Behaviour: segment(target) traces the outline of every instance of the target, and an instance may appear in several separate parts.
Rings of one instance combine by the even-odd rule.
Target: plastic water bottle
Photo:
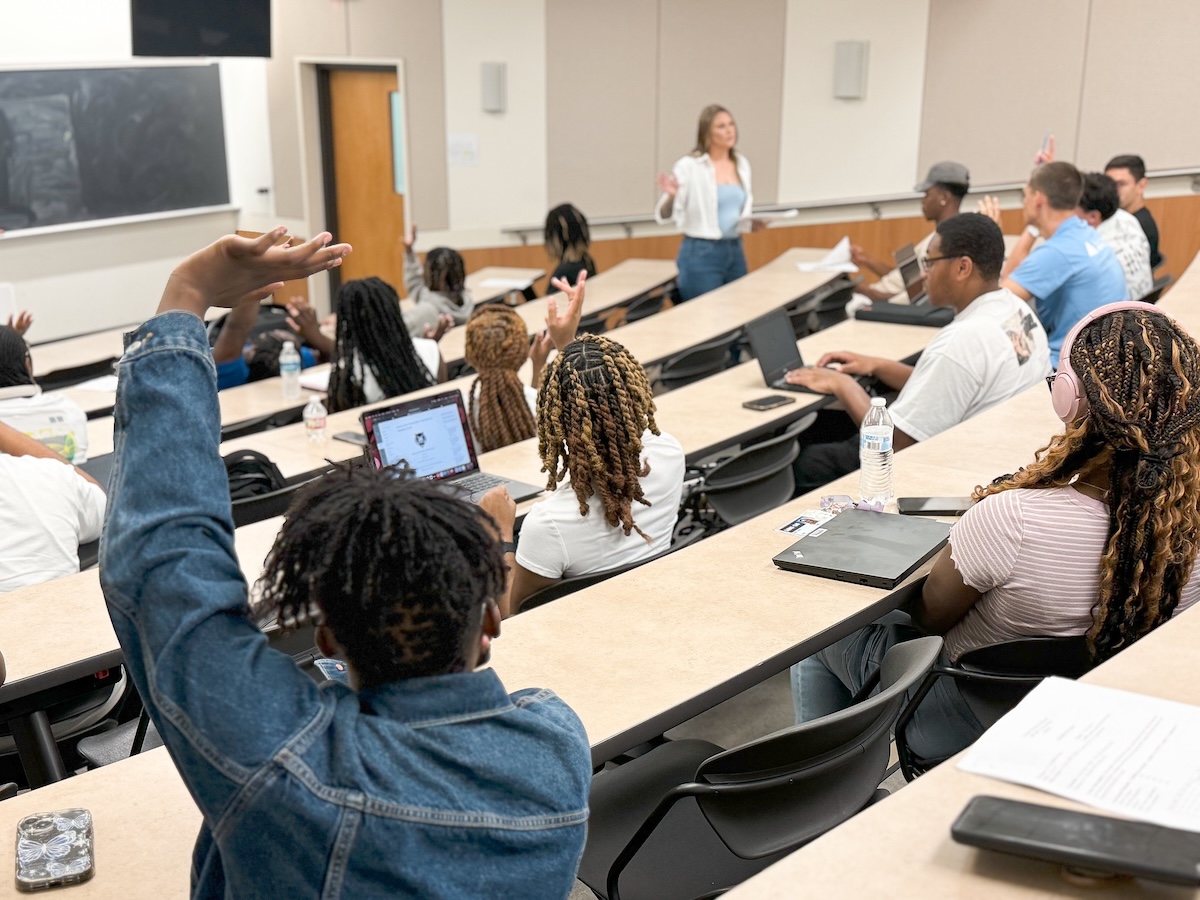
[[[306,434],[309,441],[317,442],[326,440],[327,410],[319,397],[314,395],[308,402],[303,411],[303,418]]]
[[[871,407],[863,421],[860,432],[860,493],[863,506],[882,511],[895,505],[892,468],[894,426],[886,407],[886,399],[875,396],[871,402]]]
[[[297,400],[302,395],[299,381],[301,368],[301,358],[293,342],[287,340],[284,344],[279,356],[279,369],[282,382],[282,395],[284,400]]]

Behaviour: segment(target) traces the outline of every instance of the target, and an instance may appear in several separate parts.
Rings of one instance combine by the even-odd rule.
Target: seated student
[[[115,414],[118,469],[102,553],[103,588],[128,670],[204,819],[193,856],[192,897],[563,897],[570,891],[584,842],[592,761],[582,725],[570,709],[547,689],[507,693],[494,671],[480,670],[499,631],[497,600],[507,576],[495,524],[479,509],[426,482],[364,467],[341,469],[307,487],[282,526],[260,583],[261,603],[253,615],[235,551],[225,473],[215,439],[220,424],[214,374],[201,316],[209,305],[230,305],[262,295],[272,284],[337,266],[350,247],[322,245],[328,233],[291,249],[272,246],[273,231],[256,240],[229,235],[178,265],[154,316],[137,331],[122,361]],[[347,662],[350,684],[315,684],[261,634],[253,622],[268,612],[287,628],[315,622],[320,649]]]
[[[217,371],[218,391],[279,375],[279,357],[285,342],[292,341],[301,356],[301,368],[308,368],[319,363],[318,353],[302,344],[298,334],[281,329],[276,329],[257,335],[253,338],[247,337],[258,319],[260,308],[257,304],[245,304],[232,310],[225,317],[212,349]]]
[[[595,276],[597,269],[589,252],[590,242],[590,231],[586,216],[571,204],[561,204],[548,212],[544,228],[544,243],[547,254],[555,265],[550,281],[561,279],[574,284],[581,272],[586,272],[588,276]]]
[[[0,502],[0,592],[5,592],[79,572],[78,545],[99,539],[106,503],[104,491],[92,478],[38,441],[0,422],[0,482],[4,485],[3,498]]]
[[[1159,251],[1159,234],[1155,220],[1144,202],[1144,192],[1147,185],[1145,162],[1139,155],[1120,155],[1109,160],[1104,171],[1117,185],[1121,208],[1135,217],[1141,226],[1150,246],[1151,262],[1152,269],[1161,265],[1163,259]]]
[[[464,359],[478,374],[471,386],[469,395],[470,425],[479,452],[486,452],[534,437],[536,432],[537,389],[551,344],[549,335],[544,332],[536,337],[531,348],[527,327],[523,319],[510,307],[491,303],[476,310],[466,325]],[[530,386],[522,385],[518,373],[527,359],[534,361]]]
[[[1071,163],[1054,161],[1035,167],[1024,189],[1024,216],[1028,226],[1010,252],[1002,270],[1002,286],[1034,305],[1049,338],[1052,366],[1057,367],[1059,350],[1066,334],[1089,311],[1107,303],[1129,299],[1124,273],[1113,251],[1094,229],[1076,214],[1083,191],[1083,177]],[[998,204],[990,197],[980,208],[1000,224]],[[1034,249],[1034,242],[1039,235],[1046,240]]]
[[[1079,208],[1080,217],[1098,231],[1115,253],[1124,273],[1130,299],[1141,299],[1151,292],[1153,285],[1149,245],[1141,226],[1133,215],[1119,208],[1117,187],[1111,178],[1099,173],[1089,173],[1084,176],[1084,187]]]
[[[957,162],[943,161],[933,165],[924,180],[915,186],[914,191],[923,192],[921,207],[922,217],[936,225],[959,214],[962,201],[969,191],[970,179],[968,168]],[[859,285],[854,292],[872,301],[887,301],[897,299],[907,303],[906,287],[903,277],[893,261],[883,261],[873,258],[857,245],[851,245],[851,254],[854,264],[880,276],[878,281],[870,285]],[[919,262],[927,254],[934,232],[932,231],[914,247]]]
[[[44,392],[34,379],[32,358],[24,337],[15,327],[0,325],[0,421],[36,439],[70,462],[77,465],[86,462],[88,442],[87,415],[67,394],[59,391]]]
[[[538,399],[538,443],[549,494],[529,511],[522,525],[509,597],[501,605],[502,614],[515,614],[527,596],[562,579],[612,569],[650,557],[669,548],[681,500],[685,462],[682,447],[674,437],[660,431],[654,419],[654,403],[645,370],[624,347],[608,338],[586,334],[567,344],[547,366]],[[512,518],[503,519],[497,509],[489,508],[501,524],[505,541],[512,541]]]
[[[798,494],[812,490],[859,467],[859,427],[870,405],[870,395],[851,375],[868,375],[900,394],[888,408],[895,427],[893,447],[898,450],[928,438],[1029,388],[1051,374],[1046,333],[1026,305],[998,283],[1005,247],[1000,227],[983,215],[968,212],[939,223],[925,260],[927,268],[926,289],[932,305],[954,307],[956,318],[939,331],[920,356],[916,366],[842,351],[823,355],[817,367],[794,370],[787,375],[788,381],[838,397],[852,421],[854,433],[839,442],[810,444],[803,447],[795,465]]]
[[[952,662],[971,649],[1021,637],[1086,635],[1095,660],[1106,660],[1200,598],[1200,569],[1195,568],[1200,512],[1200,482],[1193,475],[1200,463],[1200,348],[1182,328],[1151,305],[1115,311],[1088,322],[1064,347],[1063,369],[1069,364],[1084,400],[1071,410],[1072,390],[1055,383],[1052,402],[1068,424],[1026,467],[975,492],[979,502],[958,521],[911,611],[913,623],[925,632],[945,635],[945,657]],[[894,615],[892,624],[871,624],[794,667],[798,719],[805,721],[845,707],[890,646],[921,633]],[[923,756],[942,757],[967,746],[982,730],[951,678],[943,678],[921,703],[909,734],[915,750]]]
[[[377,277],[345,282],[338,291],[336,335],[332,358],[327,403],[330,413],[400,395],[444,380],[444,368],[436,341],[424,338],[411,338],[401,315],[398,297],[393,287]]]
[[[403,321],[412,337],[427,336],[427,330],[437,328],[440,315],[449,315],[455,325],[465,324],[474,309],[474,302],[466,283],[465,263],[458,251],[444,247],[435,247],[426,254],[424,267],[413,251],[417,230],[413,226],[404,240],[404,286],[412,306],[403,312]]]

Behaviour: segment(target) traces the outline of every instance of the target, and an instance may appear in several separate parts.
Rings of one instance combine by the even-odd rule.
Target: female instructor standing
[[[739,229],[739,220],[749,217],[752,204],[750,164],[744,156],[736,152],[737,128],[732,115],[720,105],[709,105],[700,114],[695,150],[675,162],[672,175],[659,174],[656,179],[662,193],[655,211],[656,221],[661,225],[672,219],[684,234],[677,259],[679,292],[681,300],[688,300],[745,275],[747,270]]]

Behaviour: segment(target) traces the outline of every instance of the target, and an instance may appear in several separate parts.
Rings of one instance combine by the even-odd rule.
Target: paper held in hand
[[[858,268],[851,260],[850,239],[844,236],[819,262],[797,262],[798,269],[803,272],[843,272],[848,273],[857,272]]]
[[[1200,731],[1200,707],[1059,678],[1047,678],[994,725],[969,750],[958,765],[962,770],[1044,790],[1116,814],[1169,827],[1200,833]]]

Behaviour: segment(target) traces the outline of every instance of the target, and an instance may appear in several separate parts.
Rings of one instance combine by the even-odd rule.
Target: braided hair
[[[36,384],[27,365],[29,354],[28,346],[23,336],[10,326],[0,324],[0,388]]]
[[[327,624],[358,674],[363,687],[374,687],[403,679],[462,671],[472,641],[477,640],[486,602],[503,592],[507,572],[492,520],[480,507],[455,497],[428,480],[406,477],[398,470],[343,466],[298,491],[256,587],[255,615],[260,619],[273,615],[285,631],[313,621]]]
[[[424,266],[426,285],[432,290],[444,296],[456,306],[462,306],[464,301],[463,293],[466,281],[465,264],[461,255],[455,250],[445,247],[435,247],[426,254]]]
[[[518,371],[529,355],[529,338],[526,324],[514,310],[500,305],[488,305],[478,309],[466,324],[465,359],[479,373],[470,390],[470,408],[477,411],[477,420],[472,424],[482,453],[533,437],[536,433],[536,421],[528,406]]]
[[[338,291],[336,336],[328,392],[328,403],[331,413],[368,403],[362,384],[367,369],[372,372],[385,397],[397,396],[436,383],[417,354],[402,317],[397,293],[391,285],[376,277],[345,282]]]
[[[644,369],[623,346],[607,337],[583,334],[559,353],[547,367],[538,400],[538,434],[542,471],[548,472],[547,489],[553,491],[569,472],[582,517],[589,513],[588,499],[599,494],[608,526],[622,527],[626,536],[635,531],[649,542],[649,538],[634,522],[631,510],[633,500],[647,506],[639,479],[649,473],[649,464],[641,461],[643,431],[660,434],[654,418],[655,405]]]
[[[583,213],[571,204],[562,204],[549,211],[544,225],[544,242],[547,253],[556,264],[567,262],[582,263],[582,267],[588,271],[589,276],[595,275],[596,269],[595,264],[589,253],[590,239],[590,232],[587,220]]]
[[[1009,489],[1066,486],[1089,466],[1107,466],[1110,480],[1108,541],[1101,562],[1100,590],[1087,638],[1094,659],[1106,660],[1172,616],[1191,575],[1200,536],[1200,347],[1177,323],[1160,313],[1123,309],[1099,318],[1082,329],[1070,349],[1070,361],[1088,400],[1090,410],[1038,452],[1035,463],[974,492],[977,499]]]

